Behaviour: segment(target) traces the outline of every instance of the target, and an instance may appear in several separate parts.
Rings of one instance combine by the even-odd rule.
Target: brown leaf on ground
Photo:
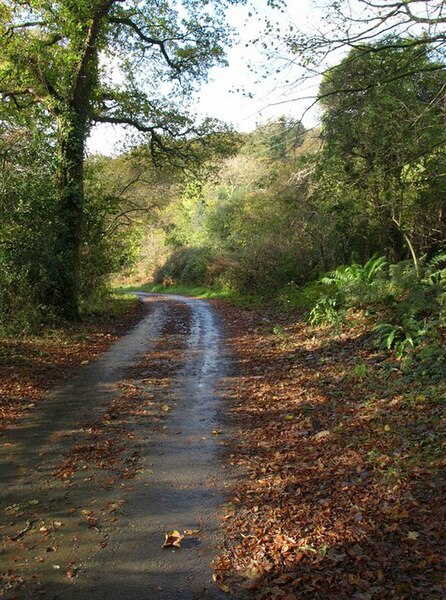
[[[181,546],[181,542],[184,538],[184,534],[182,536],[178,530],[174,530],[165,534],[165,540],[163,546],[162,545],[163,548],[174,547],[180,548]]]
[[[288,598],[349,600],[353,598],[379,600],[419,598],[439,599],[445,597],[441,592],[446,553],[443,524],[446,489],[441,431],[445,421],[445,382],[429,387],[417,382],[408,383],[391,356],[377,350],[371,338],[368,317],[361,313],[351,314],[349,326],[339,333],[309,327],[294,313],[283,314],[277,308],[245,309],[214,300],[214,305],[223,319],[233,355],[233,371],[225,393],[229,403],[227,460],[240,472],[235,488],[228,494],[232,504],[222,520],[224,547],[213,563],[220,582],[229,585],[234,596],[250,593],[256,599]],[[287,338],[276,335],[270,323],[279,323]],[[366,365],[367,377],[358,377],[358,365]]]
[[[117,321],[113,320],[101,323],[65,324],[40,336],[29,337],[24,339],[0,338],[0,430],[10,426],[19,418],[43,401],[47,392],[79,371],[82,366],[97,359],[122,335],[138,321],[147,310],[139,302]]]

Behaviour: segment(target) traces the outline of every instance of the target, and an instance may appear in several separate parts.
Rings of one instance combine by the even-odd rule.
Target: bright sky
[[[285,32],[290,24],[296,24],[303,29],[314,19],[315,11],[311,9],[309,0],[288,0],[289,7],[283,15],[269,9],[260,8],[266,4],[265,0],[257,0],[253,3],[258,7],[259,17],[249,17],[250,7],[233,6],[228,15],[228,21],[238,31],[239,42],[228,50],[228,67],[213,69],[210,74],[210,82],[203,86],[198,107],[203,114],[208,113],[233,124],[239,130],[250,131],[261,121],[286,114],[300,119],[309,102],[287,102],[291,98],[302,95],[310,95],[304,90],[297,91],[289,84],[298,73],[293,69],[271,74],[264,80],[249,67],[250,63],[259,73],[269,67],[273,72],[280,64],[272,65],[258,47],[254,47],[250,41],[258,36],[264,26],[265,17],[269,16],[278,20],[280,29]],[[252,93],[252,97],[248,97],[242,93],[243,88]],[[314,123],[314,114],[307,119],[307,125]]]
[[[247,6],[234,6],[230,8],[227,17],[230,24],[237,32],[239,40],[227,51],[228,67],[213,68],[209,74],[209,82],[203,85],[195,107],[198,115],[215,117],[231,124],[240,131],[251,131],[260,123],[270,118],[285,115],[300,119],[312,100],[288,100],[303,96],[315,96],[317,85],[303,89],[296,90],[290,83],[298,76],[294,68],[282,70],[279,74],[271,74],[263,80],[260,74],[267,66],[274,71],[278,65],[272,65],[261,51],[250,42],[259,36],[264,26],[265,18],[269,16],[278,21],[280,30],[284,32],[292,22],[301,28],[311,27],[318,15],[316,11],[310,7],[311,0],[288,0],[288,7],[284,14],[266,7],[266,0],[250,0]],[[128,133],[117,127],[102,125],[94,128],[93,134],[88,143],[88,152],[108,154],[118,151]],[[317,121],[317,110],[310,110],[303,119],[305,126],[313,126]],[[254,7],[258,10],[258,16],[249,16]],[[244,91],[249,91],[253,97],[248,97]]]

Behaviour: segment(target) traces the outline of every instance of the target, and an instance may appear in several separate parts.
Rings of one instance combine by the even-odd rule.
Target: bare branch
[[[402,7],[412,21],[418,23],[422,24],[435,25],[439,24],[446,23],[446,18],[436,17],[421,17],[413,13],[410,8],[411,0],[404,2],[400,3]]]

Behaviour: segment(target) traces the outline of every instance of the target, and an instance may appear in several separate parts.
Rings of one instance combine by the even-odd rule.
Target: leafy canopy
[[[2,57],[0,63],[0,96],[3,101],[3,111],[16,111],[37,103],[55,118],[69,106],[81,107],[87,112],[90,122],[126,123],[148,132],[161,128],[173,134],[192,128],[192,122],[176,108],[198,81],[205,78],[208,68],[224,59],[223,47],[228,41],[228,31],[222,19],[227,6],[244,0],[184,0],[180,2],[164,0],[90,0],[51,2],[44,0],[6,0],[0,8],[0,37],[2,45]]]

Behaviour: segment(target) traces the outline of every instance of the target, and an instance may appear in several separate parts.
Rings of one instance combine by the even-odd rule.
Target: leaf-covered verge
[[[103,352],[141,318],[144,308],[134,298],[123,297],[109,301],[107,306],[103,306],[101,314],[91,315],[83,323],[59,323],[57,327],[42,329],[41,334],[18,338],[10,337],[0,337],[0,430],[11,425],[28,411],[44,400],[46,393],[75,373],[79,367],[99,358]]]
[[[445,494],[443,442],[445,382],[427,383],[402,372],[395,352],[379,348],[371,331],[378,318],[350,308],[337,332],[309,325],[294,314],[236,307],[214,300],[225,323],[234,358],[234,374],[230,411],[233,434],[227,457],[241,474],[233,495],[223,514],[225,544],[214,564],[220,586],[231,595],[268,599],[339,599],[444,598],[444,518]]]

